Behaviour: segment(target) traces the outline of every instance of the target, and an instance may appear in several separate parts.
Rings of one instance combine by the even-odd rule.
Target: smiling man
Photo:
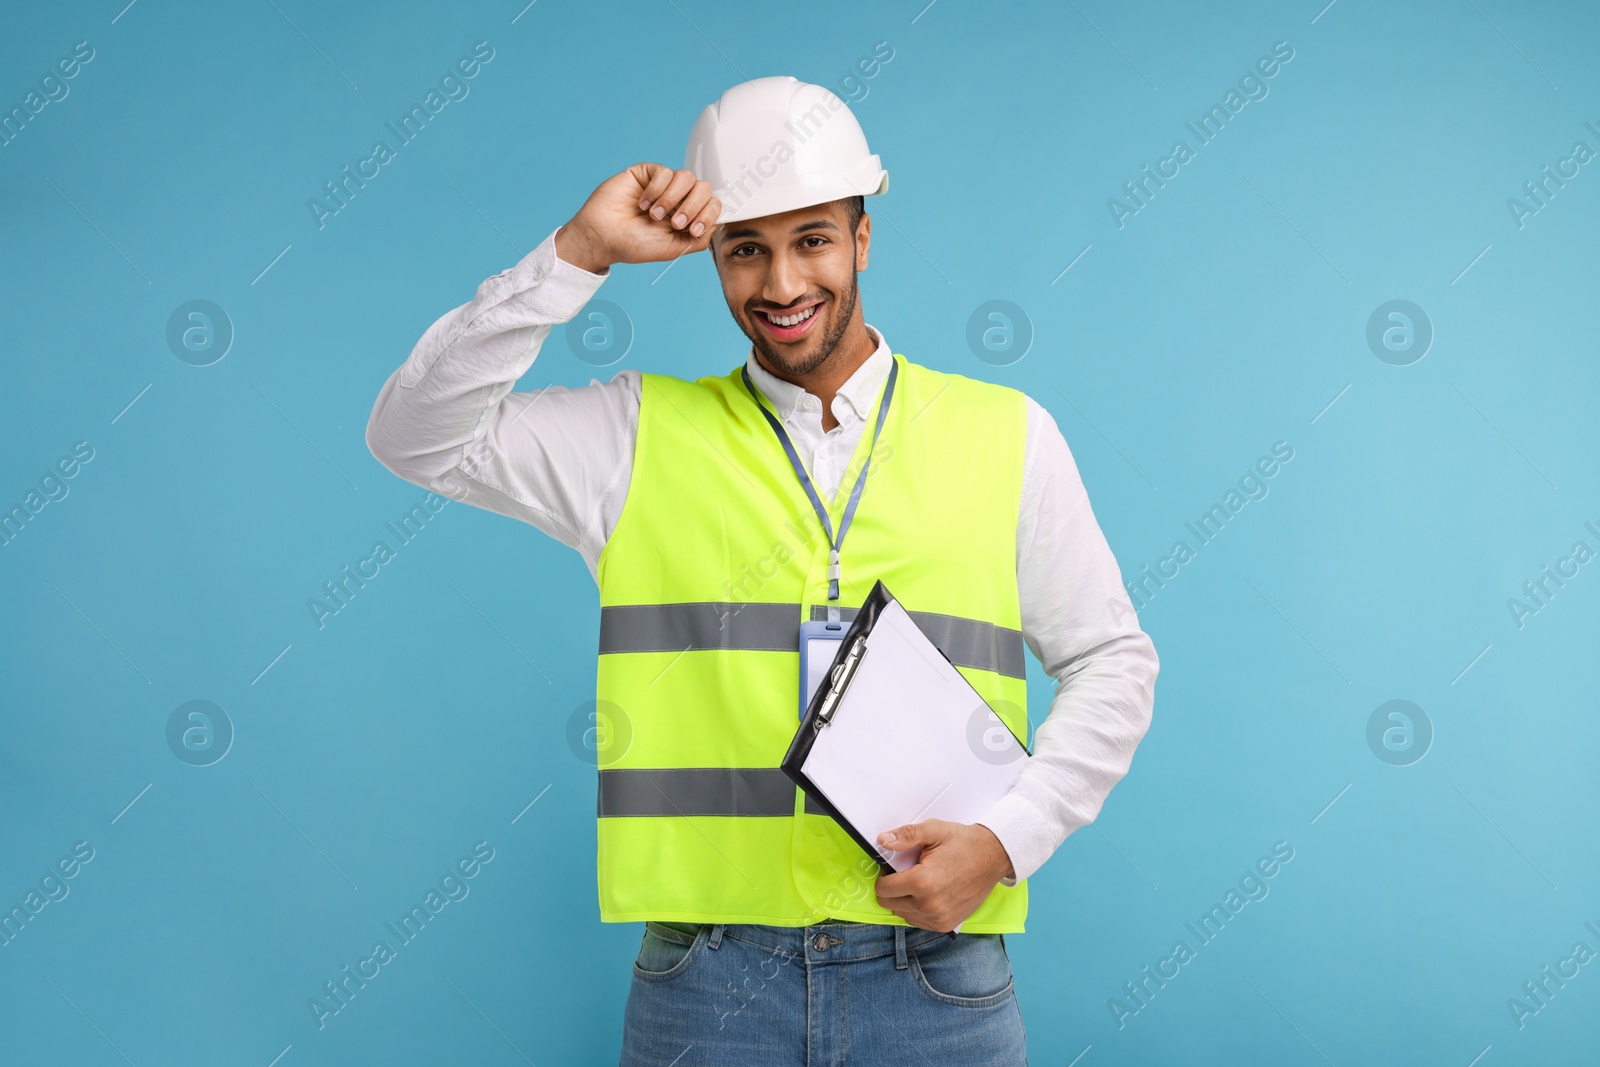
[[[808,378],[828,364],[836,381],[820,380],[824,431],[837,426],[828,402],[851,370],[861,364],[878,346],[862,322],[856,274],[866,266],[872,225],[859,196],[796,210],[728,226],[720,238],[719,270],[727,303],[767,368],[789,381]],[[762,261],[761,253],[771,244],[792,245],[808,254],[797,258],[790,277],[774,276],[771,256]],[[779,306],[766,302],[764,290],[778,292],[809,284],[813,289]],[[801,343],[814,335],[814,344]]]
[[[395,474],[451,498],[520,519],[581,552],[599,587],[598,723],[597,873],[601,921],[645,923],[623,1019],[622,1064],[881,1064],[1025,1065],[1025,1036],[1003,934],[1023,931],[1029,878],[1070,833],[1095,819],[1150,724],[1158,660],[1132,609],[1065,442],[1049,413],[1020,391],[911,362],[864,321],[856,275],[868,266],[872,229],[864,198],[886,193],[889,178],[845,103],[823,87],[775,76],[735,85],[699,115],[681,169],[641,162],[601,183],[574,216],[516,265],[480,284],[475,298],[438,319],[381,389],[366,431],[372,453]],[[800,625],[848,619],[881,579],[1016,736],[1028,735],[1025,645],[1059,683],[1027,766],[1012,791],[973,824],[926,819],[879,836],[880,851],[918,849],[915,865],[887,877],[840,826],[789,781],[779,766],[798,725]],[[696,380],[625,369],[608,382],[513,393],[554,325],[574,318],[619,263],[661,262],[704,251],[712,257],[729,311],[751,345],[739,367]]]

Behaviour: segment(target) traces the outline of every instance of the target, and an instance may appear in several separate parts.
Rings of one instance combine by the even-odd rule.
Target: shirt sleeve
[[[1018,533],[1018,580],[1024,640],[1058,684],[1048,715],[1035,731],[1033,755],[1015,785],[979,822],[996,834],[1011,861],[1015,876],[1000,883],[1011,887],[1036,872],[1069,834],[1094,820],[1111,789],[1128,772],[1135,749],[1150,726],[1159,661],[1150,638],[1140,628],[1114,558],[1094,516],[1073,457],[1053,417],[1030,397],[1027,401],[1029,431]]]
[[[609,382],[574,388],[553,385],[531,392],[510,391],[532,364],[553,326],[575,317],[610,274],[594,274],[558,258],[554,242],[560,226],[517,264],[479,284],[475,298],[443,315],[428,328],[407,359],[384,383],[369,418],[365,439],[376,460],[399,477],[451,499],[522,520],[582,553],[592,573],[620,510],[631,468],[639,398],[639,372],[622,370]]]

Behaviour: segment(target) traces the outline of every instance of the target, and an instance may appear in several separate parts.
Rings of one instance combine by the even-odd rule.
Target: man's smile
[[[757,310],[753,316],[773,339],[783,342],[792,342],[806,336],[820,317],[820,310],[824,301],[818,300],[779,312]]]

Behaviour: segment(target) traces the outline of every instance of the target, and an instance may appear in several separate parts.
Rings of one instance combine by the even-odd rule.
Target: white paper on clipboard
[[[930,818],[974,823],[1010,790],[1027,764],[1028,751],[895,600],[888,603],[865,636],[865,650],[829,721],[820,727],[803,765],[804,773],[850,823],[872,843],[882,831]],[[897,872],[915,865],[921,847],[895,851],[879,848],[879,853]]]

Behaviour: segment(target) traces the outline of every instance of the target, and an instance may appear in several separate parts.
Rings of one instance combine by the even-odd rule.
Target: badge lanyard
[[[871,443],[842,518],[838,535],[835,539],[830,518],[787,433],[779,421],[762,402],[751,380],[747,366],[740,368],[743,380],[757,405],[783,446],[795,473],[807,493],[828,538],[830,548],[829,567],[828,621],[839,621],[839,610],[835,603],[839,597],[840,550],[863,490],[871,458],[891,403],[899,363],[891,358],[891,364]]]

